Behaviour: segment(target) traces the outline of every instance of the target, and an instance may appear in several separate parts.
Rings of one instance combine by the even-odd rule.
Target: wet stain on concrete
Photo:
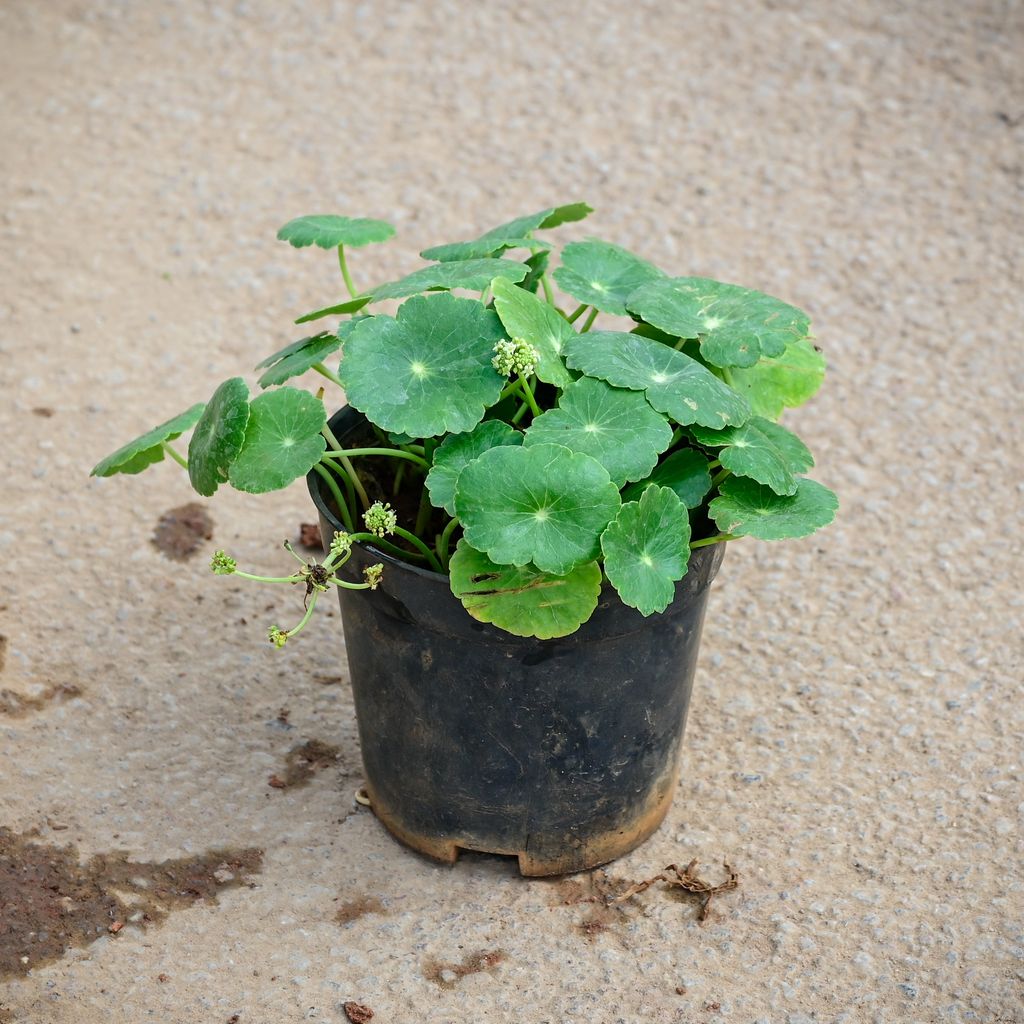
[[[132,925],[143,927],[163,921],[169,914],[201,902],[216,903],[219,891],[248,884],[251,875],[261,870],[263,853],[257,849],[217,849],[198,856],[167,860],[159,863],[130,861],[125,851],[97,854],[81,865],[76,846],[44,845],[0,826],[0,979],[22,976],[34,968],[59,959],[67,949],[84,947],[104,934],[118,935]]]
[[[500,950],[484,950],[467,956],[459,963],[446,963],[431,959],[423,963],[423,974],[426,979],[444,989],[453,990],[461,980],[468,975],[485,971],[492,972],[506,959],[506,954]]]
[[[61,702],[82,696],[84,689],[74,684],[51,684],[33,698],[9,689],[0,689],[0,716],[17,718],[34,711],[39,711],[52,702]]]
[[[191,502],[165,512],[159,519],[151,542],[169,558],[182,561],[187,559],[197,552],[203,541],[211,539],[213,535],[213,521],[203,505],[196,502]]]
[[[372,914],[383,916],[386,912],[384,905],[378,898],[363,896],[345,902],[340,905],[335,916],[335,921],[340,924],[346,925],[364,916]]]
[[[284,772],[272,775],[267,783],[278,790],[306,785],[320,771],[337,763],[340,753],[339,748],[314,739],[292,748],[287,755]]]

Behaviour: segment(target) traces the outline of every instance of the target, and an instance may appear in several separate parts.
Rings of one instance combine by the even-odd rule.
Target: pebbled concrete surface
[[[44,1024],[342,1021],[352,999],[386,1022],[914,1024],[1024,1021],[1024,899],[1022,895],[1021,358],[1022,7],[1012,2],[930,2],[578,3],[91,2],[10,0],[0,11],[3,77],[0,350],[4,666],[0,675],[0,825],[52,847],[74,843],[82,859],[119,849],[147,865],[227,847],[265,851],[251,884],[173,912],[163,924],[137,922],[0,982],[0,1020]],[[205,554],[216,543],[253,566],[278,567],[277,541],[311,517],[301,486],[264,501],[229,492],[209,504],[215,537],[188,563],[169,562],[148,542],[160,514],[191,499],[186,483],[170,464],[139,478],[90,482],[84,474],[102,454],[292,338],[290,317],[337,294],[331,259],[272,240],[284,219],[320,209],[395,220],[399,240],[358,254],[353,271],[365,282],[414,268],[416,252],[537,207],[583,198],[598,212],[563,238],[598,233],[673,269],[757,285],[810,310],[832,370],[824,393],[790,418],[818,454],[818,476],[843,498],[837,526],[802,543],[733,546],[712,599],[679,793],[668,823],[645,846],[611,868],[612,878],[638,880],[672,862],[730,860],[743,879],[700,926],[693,906],[654,888],[607,921],[573,888],[522,879],[502,860],[471,856],[449,871],[399,849],[352,799],[361,771],[336,614],[284,653],[263,643],[264,625],[294,603],[206,574]],[[304,788],[268,787],[292,748],[309,739],[340,751]]]

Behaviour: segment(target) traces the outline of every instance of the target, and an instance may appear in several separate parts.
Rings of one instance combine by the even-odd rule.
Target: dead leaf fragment
[[[715,886],[700,878],[695,872],[699,861],[695,858],[681,870],[676,864],[670,864],[660,873],[634,885],[621,894],[608,901],[610,904],[622,902],[645,891],[652,885],[659,881],[667,883],[670,888],[679,888],[686,892],[702,897],[701,908],[697,919],[702,922],[708,919],[712,897],[737,888],[739,884],[739,874],[727,863],[722,863],[727,876],[725,881]]]

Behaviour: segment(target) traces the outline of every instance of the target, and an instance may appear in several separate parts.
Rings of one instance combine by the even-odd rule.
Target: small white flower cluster
[[[495,355],[491,363],[497,371],[504,376],[520,375],[527,377],[534,373],[536,364],[540,357],[538,351],[527,342],[521,339],[513,339],[509,341],[500,341],[495,344],[494,349]]]
[[[365,512],[363,517],[367,530],[375,536],[382,538],[389,534],[393,533],[397,525],[397,516],[390,504],[384,504],[378,501],[373,503]]]

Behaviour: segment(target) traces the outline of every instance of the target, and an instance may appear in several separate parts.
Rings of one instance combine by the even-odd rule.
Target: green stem
[[[540,416],[541,412],[529,383],[523,375],[519,373],[518,378],[525,399],[535,417]]]
[[[589,304],[583,303],[571,314],[566,317],[567,321],[572,324],[585,312]]]
[[[344,387],[338,376],[323,365],[323,363],[315,363],[311,368],[326,378],[340,388],[344,390]]]
[[[401,527],[396,526],[394,533],[413,545],[425,555],[432,568],[439,573],[443,572],[441,565],[435,555],[424,542],[417,536]]]
[[[371,589],[368,583],[357,584],[333,577],[328,581],[339,587],[350,590],[366,590]]]
[[[732,474],[729,469],[724,469],[712,478],[712,487],[718,487],[721,482]]]
[[[580,333],[587,333],[593,324],[598,314],[597,307],[591,309],[581,329]]]
[[[314,611],[319,593],[318,591],[314,591],[308,601],[307,607],[304,615],[298,624],[292,629],[286,632],[286,636],[290,638],[294,636],[302,630],[308,623]]]
[[[369,448],[342,449],[334,452],[326,451],[324,457],[346,459],[359,456],[388,456],[408,460],[416,463],[429,471],[430,465],[424,458],[402,449],[392,448]]]
[[[339,264],[342,276],[350,296],[354,299],[358,297],[358,292],[354,285],[347,266],[343,244],[338,244],[338,250]]]
[[[343,497],[332,472],[321,463],[316,463],[313,467],[326,482],[335,500],[342,521],[347,531],[351,532],[354,528],[348,502]]]
[[[459,524],[458,518],[453,518],[445,527],[441,534],[438,536],[436,544],[437,550],[442,563],[447,569],[449,562],[449,546],[452,533]]]
[[[414,530],[415,534],[420,534],[424,532],[429,521],[432,508],[429,498],[429,493],[424,486],[422,493]]]
[[[396,471],[393,484],[393,497],[397,497],[404,477],[407,466],[407,461],[399,461]]]
[[[335,450],[331,452],[326,450],[321,458],[331,457],[338,458],[344,468],[350,482],[365,510],[369,507],[370,502],[364,487],[348,457],[348,453],[342,449],[340,443],[328,425],[325,425],[321,432]]]
[[[691,550],[737,539],[739,536],[725,533],[691,542],[690,546]]]
[[[554,306],[555,302],[552,288],[549,276],[546,272],[541,275],[541,284],[544,292],[545,298],[549,305]]]
[[[709,471],[718,468],[721,464],[719,459],[716,459],[709,462],[707,468]]]
[[[411,552],[395,545],[386,540],[368,532],[352,533],[351,537],[354,542],[362,542],[367,543],[401,560],[412,558],[422,561],[423,557],[419,552]]]
[[[520,421],[530,409],[529,405],[523,402],[511,418],[510,422],[513,426],[517,425]]]
[[[687,435],[683,427],[677,427],[673,433],[669,447],[671,448],[682,440]]]
[[[290,583],[294,584],[301,581],[300,577],[296,574],[288,577],[272,577],[253,574],[236,569],[233,575],[260,582],[271,583]]]
[[[176,451],[167,441],[162,441],[162,447],[165,453],[169,455],[181,466],[187,470],[188,468],[188,461]]]
[[[337,438],[334,434],[329,425],[325,425],[321,432],[334,450],[341,450],[342,446]]]

